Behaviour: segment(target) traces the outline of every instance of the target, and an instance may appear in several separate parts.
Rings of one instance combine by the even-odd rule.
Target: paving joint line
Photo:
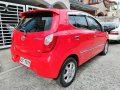
[[[16,67],[15,67],[6,71],[0,73],[0,76],[8,73],[20,68],[24,66],[18,66]]]

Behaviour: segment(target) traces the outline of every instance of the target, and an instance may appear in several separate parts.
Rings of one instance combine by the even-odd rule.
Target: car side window
[[[69,23],[74,26],[76,27],[76,23],[74,17],[74,15],[69,15]]]
[[[91,30],[95,30],[102,31],[102,27],[101,26],[96,20],[91,17],[87,16],[87,19],[90,31]]]
[[[69,23],[74,26],[78,28],[84,28],[88,29],[88,26],[85,16],[81,15],[69,15]]]
[[[81,15],[75,15],[77,16],[73,16],[75,17],[76,25],[77,28],[86,28],[87,30],[88,26],[85,16]]]

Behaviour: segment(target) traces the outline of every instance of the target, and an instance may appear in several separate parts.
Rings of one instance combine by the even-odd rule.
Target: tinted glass
[[[88,27],[85,16],[82,16],[78,15],[73,17],[75,17],[76,25],[76,27],[81,28],[88,28]]]
[[[102,31],[100,30],[102,30],[100,25],[97,21],[90,17],[87,17],[88,22],[89,26],[89,29],[94,30]]]
[[[18,25],[17,28],[18,29],[21,31],[32,32],[37,32],[49,30],[51,26],[52,22],[52,13],[48,12],[43,12],[45,13],[35,13],[27,14],[21,21]]]
[[[75,23],[74,15],[69,15],[69,23],[74,26],[76,26],[76,21]]]

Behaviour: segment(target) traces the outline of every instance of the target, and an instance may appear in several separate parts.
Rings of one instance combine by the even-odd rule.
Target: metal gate
[[[0,1],[0,49],[2,48],[6,48],[11,46],[11,35],[13,28],[14,26],[15,28],[15,26],[19,21],[20,20],[19,15],[20,12],[28,11],[29,10],[42,9],[42,8],[34,6],[28,5],[24,5],[12,3]]]
[[[15,26],[19,21],[19,13],[25,11],[25,5],[16,4],[7,2],[0,1],[0,48],[3,48],[10,47],[11,43],[11,38],[12,26],[15,27]]]

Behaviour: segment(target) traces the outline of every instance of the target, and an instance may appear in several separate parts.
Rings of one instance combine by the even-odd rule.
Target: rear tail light
[[[15,31],[12,31],[11,34],[11,38],[13,38],[13,32]]]
[[[13,31],[12,30],[11,34],[12,44],[14,41],[14,28]]]
[[[110,34],[113,35],[119,35],[118,31],[111,31]]]
[[[51,35],[46,36],[44,42],[43,51],[44,53],[47,52],[51,51],[54,47],[57,41],[57,36],[54,36],[53,34],[49,34]]]

